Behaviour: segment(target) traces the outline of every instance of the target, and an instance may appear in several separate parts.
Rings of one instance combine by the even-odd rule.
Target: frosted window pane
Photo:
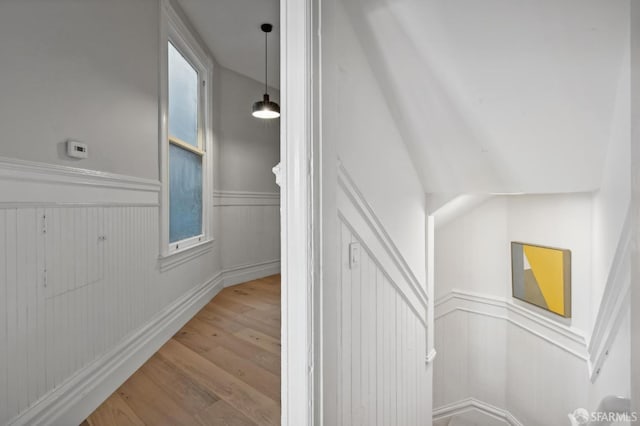
[[[198,146],[197,136],[198,130],[198,76],[196,71],[189,63],[170,42],[168,45],[168,84],[169,88],[168,99],[169,136],[182,140],[194,146]]]
[[[170,229],[170,242],[174,242],[202,234],[202,156],[170,143],[169,163]]]

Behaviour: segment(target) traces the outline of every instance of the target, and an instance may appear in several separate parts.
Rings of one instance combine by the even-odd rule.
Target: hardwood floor
[[[95,411],[83,424],[93,426],[158,425],[214,425],[219,426],[280,425],[280,275],[275,275],[224,289]]]

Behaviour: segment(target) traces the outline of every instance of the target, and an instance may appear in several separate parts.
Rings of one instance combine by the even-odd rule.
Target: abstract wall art
[[[513,297],[545,309],[563,317],[571,318],[571,250],[561,249],[517,242],[511,242],[512,275],[512,289]]]

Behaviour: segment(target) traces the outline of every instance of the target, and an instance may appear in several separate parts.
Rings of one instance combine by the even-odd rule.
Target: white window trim
[[[212,226],[213,186],[212,130],[213,80],[213,60],[202,47],[198,41],[169,0],[162,0],[160,9],[159,96],[159,145],[160,179],[162,183],[160,206],[160,259],[167,259],[175,255],[190,251],[196,256],[203,251],[192,249],[211,243],[214,239]],[[168,123],[168,45],[169,41],[179,50],[196,69],[200,80],[199,87],[203,91],[199,108],[199,118],[202,122],[201,146],[205,153],[202,157],[202,173],[203,177],[202,194],[203,208],[202,212],[203,230],[202,234],[174,243],[169,242],[169,146]],[[206,82],[203,87],[201,81]]]

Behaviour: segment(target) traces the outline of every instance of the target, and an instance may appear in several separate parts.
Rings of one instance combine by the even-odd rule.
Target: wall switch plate
[[[67,146],[67,155],[74,158],[88,158],[88,148],[87,144],[76,141],[69,140],[66,144]]]
[[[359,243],[350,243],[349,248],[349,265],[350,269],[353,269],[359,266],[360,262],[360,256],[361,248]]]

